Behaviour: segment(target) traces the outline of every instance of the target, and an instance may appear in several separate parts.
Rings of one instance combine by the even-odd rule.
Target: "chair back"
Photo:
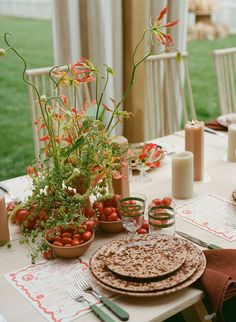
[[[196,119],[196,115],[195,110],[191,86],[187,61],[188,54],[186,53],[182,54],[182,59],[181,63],[177,62],[176,53],[166,53],[159,55],[154,55],[147,58],[145,62],[145,114],[144,136],[145,141],[170,134],[181,129],[188,120]],[[188,98],[188,105],[187,102],[187,96]]]
[[[225,49],[221,49],[213,51],[215,66],[217,79],[218,95],[219,95],[220,109],[221,114],[225,114],[229,113],[236,112],[236,48],[227,48]]]
[[[45,68],[30,69],[26,70],[25,74],[28,81],[36,87],[41,95],[45,95],[46,97],[50,97],[55,95],[55,85],[53,81],[49,78],[49,73],[52,67],[43,67]],[[39,118],[41,116],[41,112],[36,93],[32,86],[28,85],[28,92],[32,123],[35,156],[37,160],[41,149],[45,144],[44,142],[39,139],[46,134],[46,130],[43,128],[39,130],[37,125],[34,124]],[[77,105],[78,109],[83,106],[84,106],[85,102],[91,103],[90,93],[87,82],[82,84],[76,88],[76,95],[75,94],[71,86],[64,86],[59,90],[61,95],[65,95],[69,101],[73,106]],[[68,69],[67,65],[59,68],[63,71]],[[75,105],[74,100],[76,96],[76,103]]]

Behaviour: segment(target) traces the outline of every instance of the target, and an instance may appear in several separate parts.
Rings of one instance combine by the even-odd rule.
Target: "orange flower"
[[[42,137],[40,137],[40,141],[44,141],[42,142],[50,140],[50,136],[48,134]]]

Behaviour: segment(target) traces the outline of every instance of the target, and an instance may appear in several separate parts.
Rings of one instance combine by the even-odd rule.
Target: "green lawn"
[[[21,79],[22,64],[12,52],[8,56],[0,57],[0,109],[1,113],[0,122],[0,180],[1,180],[25,174],[27,165],[31,164],[34,158],[32,134],[31,119],[28,101],[27,90],[26,86]],[[29,68],[33,68],[47,66],[51,66],[53,62],[51,22],[47,21],[22,19],[4,17],[0,17],[0,48],[6,48],[2,41],[4,32],[9,31],[13,33],[17,39],[16,45],[20,50],[21,54],[27,59]]]
[[[0,62],[0,109],[1,113],[0,122],[0,180],[6,179],[16,176],[25,174],[27,165],[31,164],[34,158],[32,134],[31,124],[31,120],[26,87],[21,78],[22,65],[11,52],[8,57],[1,57]],[[188,45],[190,74],[194,97],[195,104],[199,120],[204,120],[213,119],[219,112],[218,100],[214,66],[212,52],[216,48],[232,47],[236,45],[236,36],[229,36],[229,38],[212,41],[192,41]],[[4,46],[2,40],[4,31],[9,31],[15,34],[17,38],[17,46],[23,55],[27,60],[30,68],[49,66],[53,64],[52,40],[52,30],[50,21],[46,21],[0,17],[0,48]]]
[[[193,92],[195,105],[198,117],[198,119],[203,120],[208,120],[213,119],[220,113],[219,110],[217,87],[215,70],[213,58],[213,50],[218,49],[232,47],[236,47],[236,35],[232,35],[224,39],[219,39],[212,41],[203,40],[199,41],[193,41],[188,43],[187,50],[189,53],[189,65],[191,81]]]

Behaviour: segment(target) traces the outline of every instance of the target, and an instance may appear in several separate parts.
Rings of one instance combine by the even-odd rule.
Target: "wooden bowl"
[[[118,221],[99,221],[99,226],[102,231],[109,233],[119,233],[123,231],[124,229],[122,222],[122,220]]]
[[[53,252],[56,256],[69,259],[74,258],[76,258],[84,254],[86,251],[90,246],[94,238],[94,232],[91,239],[80,245],[76,246],[66,247],[60,246],[56,246],[52,244],[47,240],[48,234],[52,232],[54,230],[52,229],[51,229],[45,233],[45,237],[44,238],[47,245],[51,248]]]

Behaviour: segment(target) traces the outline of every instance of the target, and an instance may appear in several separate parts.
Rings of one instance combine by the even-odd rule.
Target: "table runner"
[[[81,257],[80,259],[67,260],[55,259],[51,261],[43,261],[36,264],[25,267],[13,272],[5,274],[4,276],[9,283],[50,322],[68,322],[91,311],[90,310],[87,302],[77,302],[72,299],[67,291],[67,287],[73,283],[73,275],[81,269],[86,278],[93,287],[101,293],[110,297],[112,296],[112,293],[105,291],[95,284],[95,286],[88,272],[88,265],[86,259]],[[92,303],[99,303],[91,294],[86,294]]]

